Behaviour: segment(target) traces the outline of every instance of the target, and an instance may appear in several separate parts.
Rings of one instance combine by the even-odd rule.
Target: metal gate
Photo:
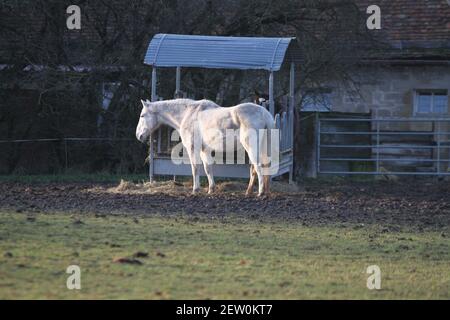
[[[357,118],[317,118],[316,130],[317,153],[317,174],[354,175],[435,175],[439,176],[450,175],[450,118]]]

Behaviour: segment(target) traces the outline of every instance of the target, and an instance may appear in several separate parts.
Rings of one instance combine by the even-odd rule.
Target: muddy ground
[[[191,195],[189,185],[175,184],[171,182],[160,183],[153,186],[128,183],[117,184],[91,183],[43,183],[29,184],[10,182],[0,184],[0,210],[10,210],[31,214],[38,212],[54,212],[93,213],[101,215],[114,214],[157,215],[185,215],[194,219],[225,219],[229,216],[237,216],[248,219],[269,221],[273,219],[291,221],[306,225],[353,224],[355,228],[364,224],[377,224],[386,231],[407,227],[419,230],[442,230],[445,237],[450,227],[450,182],[424,179],[406,179],[401,181],[356,182],[352,181],[306,183],[295,187],[286,187],[281,184],[275,186],[275,192],[267,198],[248,197],[244,195],[245,185],[241,183],[225,183],[219,186],[219,192],[213,195],[208,195],[204,192],[199,195]]]

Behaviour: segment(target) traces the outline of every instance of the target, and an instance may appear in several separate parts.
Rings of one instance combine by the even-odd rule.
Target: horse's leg
[[[258,196],[260,196],[264,195],[265,190],[264,185],[264,179],[261,166],[259,165],[255,165],[255,170],[258,177]]]
[[[256,171],[256,175],[258,176],[258,196],[262,196],[265,190],[262,169],[261,165],[258,164],[258,146],[257,139],[251,139],[250,136],[251,131],[243,130],[241,127],[240,136],[240,142],[247,152],[250,162],[253,166],[253,170]],[[253,172],[250,178],[250,183],[252,178]]]
[[[198,171],[201,159],[200,158],[194,151],[194,150],[193,146],[187,145],[186,148],[188,151],[188,155],[191,163],[191,167],[193,179],[193,189],[192,193],[194,194],[200,191],[200,182],[199,175]]]
[[[203,150],[200,152],[200,156],[203,162],[204,170],[207,176],[208,180],[209,187],[208,189],[208,193],[211,194],[215,191],[215,183],[213,175],[212,164],[213,164],[213,160],[208,150]]]
[[[270,182],[271,184],[270,178],[272,178],[268,175],[264,175],[264,179],[265,191],[266,194],[270,194]]]
[[[267,167],[268,165],[270,169],[270,162],[268,152],[268,148],[270,144],[270,129],[269,132],[265,131],[261,137],[259,137],[258,150],[259,150],[258,154],[260,158],[259,161],[260,159],[259,168],[260,166],[262,173],[263,171],[262,181],[263,179],[263,192],[259,194],[268,194],[270,193],[270,189],[271,175],[269,174],[264,174],[268,169]]]
[[[195,194],[199,192],[200,190],[200,181],[198,171],[198,165],[194,163],[192,163],[191,166],[193,178],[193,189],[192,193]]]
[[[253,193],[253,186],[255,181],[256,175],[256,171],[253,164],[250,164],[250,178],[248,187],[246,191],[246,195],[249,195]]]

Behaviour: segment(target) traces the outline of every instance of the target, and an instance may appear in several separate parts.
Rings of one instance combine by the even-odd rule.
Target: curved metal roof
[[[296,38],[239,37],[208,36],[165,34],[156,34],[150,42],[144,61],[146,64],[158,67],[193,67],[212,68],[235,69],[263,69],[271,71],[278,71],[282,64],[291,41]]]

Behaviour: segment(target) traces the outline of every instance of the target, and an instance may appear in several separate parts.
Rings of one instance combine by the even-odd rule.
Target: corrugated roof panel
[[[287,48],[293,38],[275,38],[241,37],[199,36],[167,34],[157,34],[153,38],[149,45],[144,62],[149,65],[160,67],[192,67],[213,68],[236,69],[263,69],[271,71],[275,71],[279,70],[283,62]]]

